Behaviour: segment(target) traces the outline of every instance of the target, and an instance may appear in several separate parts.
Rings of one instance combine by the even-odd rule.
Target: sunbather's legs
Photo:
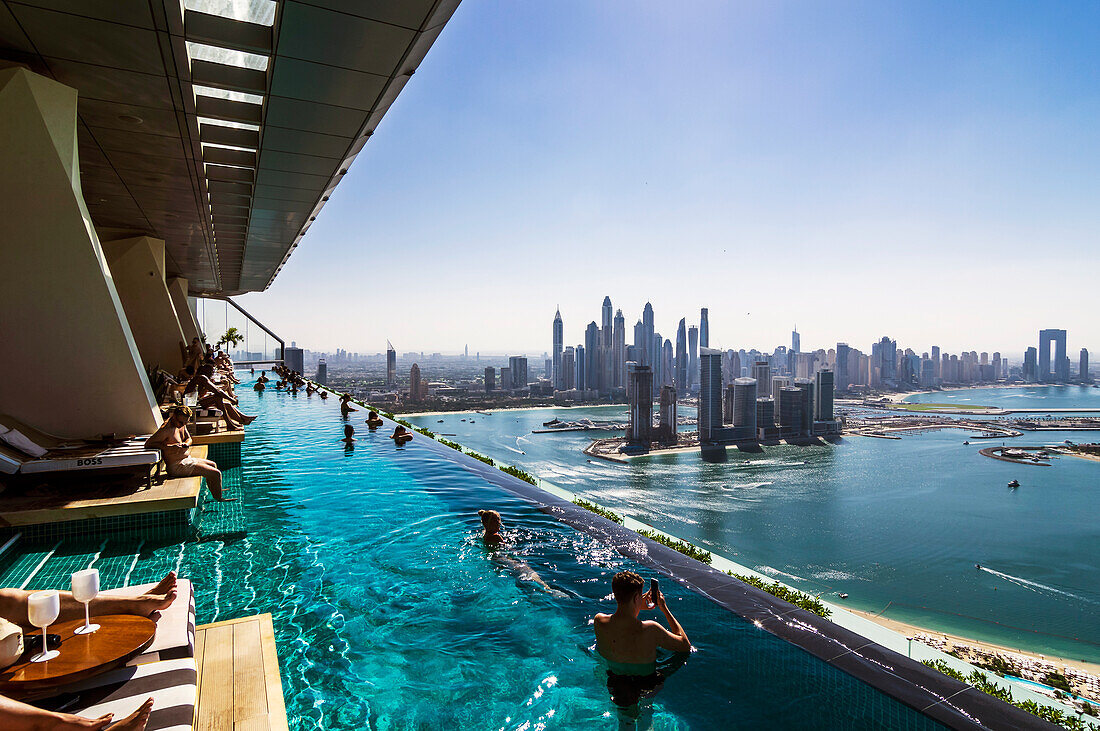
[[[90,602],[89,610],[92,615],[120,614],[130,614],[145,616],[168,607],[177,596],[175,572],[171,572],[146,594],[132,597],[98,596]],[[21,589],[0,589],[0,616],[23,627],[26,631],[35,631],[29,621],[27,612],[28,598],[34,592]],[[60,591],[60,611],[57,623],[84,618],[84,605],[74,599],[70,592]]]
[[[213,462],[209,460],[194,458],[192,474],[204,476],[215,500],[226,502],[236,499],[224,498],[222,486],[222,476],[220,471]]]

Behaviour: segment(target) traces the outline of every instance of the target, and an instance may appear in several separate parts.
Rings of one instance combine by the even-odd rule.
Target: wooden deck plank
[[[195,729],[202,731],[215,728],[236,731],[289,731],[271,615],[264,614],[202,625],[196,628],[196,664],[199,676],[195,721]]]
[[[242,430],[235,430],[231,431],[222,431],[199,435],[199,434],[192,435],[193,445],[207,445],[221,443],[226,443],[243,442],[245,437],[245,432]]]
[[[288,721],[284,698],[272,617],[270,613],[259,616],[261,642],[267,693],[267,702],[271,731],[288,731]]]
[[[196,507],[202,482],[202,477],[169,479],[146,489],[139,489],[96,478],[95,472],[87,472],[87,491],[82,496],[79,484],[52,491],[47,480],[46,489],[38,489],[27,495],[6,495],[0,513],[0,526],[22,526],[125,515],[190,509]],[[191,450],[192,457],[205,458],[208,451],[207,446],[195,446]],[[71,480],[73,473],[66,473],[66,480]]]
[[[225,626],[207,630],[203,661],[204,669],[202,683],[199,688],[196,717],[196,730],[201,731],[221,731],[232,727],[235,677],[233,663],[233,627]]]
[[[234,722],[241,722],[257,716],[267,715],[266,679],[264,672],[264,663],[261,651],[260,625],[258,621],[238,624],[233,627],[234,697]]]

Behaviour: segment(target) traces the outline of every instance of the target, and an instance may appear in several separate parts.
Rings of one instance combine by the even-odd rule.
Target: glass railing
[[[266,326],[230,299],[210,298],[189,298],[197,323],[211,345],[220,345],[238,365],[282,362],[285,342]]]

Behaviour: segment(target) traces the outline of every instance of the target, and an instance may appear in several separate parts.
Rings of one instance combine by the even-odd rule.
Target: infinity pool
[[[183,543],[128,537],[27,546],[0,564],[0,585],[65,589],[70,572],[90,565],[99,568],[106,586],[153,581],[172,568],[196,582],[199,623],[271,611],[292,729],[614,729],[617,723],[592,646],[591,616],[609,607],[610,576],[626,567],[649,573],[586,534],[569,528],[424,443],[423,436],[399,449],[381,432],[367,432],[362,411],[351,415],[359,440],[350,451],[341,444],[343,422],[336,401],[270,391],[258,396],[246,382],[238,388],[242,410],[261,416],[249,429],[240,467],[227,466],[227,480],[240,503],[206,505],[200,541]],[[700,595],[664,581],[668,601],[698,649],[669,681],[654,703],[652,721],[656,729],[765,728],[939,728],[943,727],[861,682],[747,622]],[[515,544],[507,553],[533,567],[556,591],[551,595],[520,579],[480,545],[476,510],[488,507],[500,510]]]

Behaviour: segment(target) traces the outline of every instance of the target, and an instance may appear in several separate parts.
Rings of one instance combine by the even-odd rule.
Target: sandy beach
[[[543,411],[555,409],[570,409],[597,408],[613,406],[622,408],[625,412],[628,408],[628,404],[581,404],[577,405],[561,405],[526,407],[500,407],[484,409],[468,409],[460,411],[439,411],[404,413],[398,413],[394,415],[399,418],[430,416],[442,416],[475,413],[485,413],[494,414],[500,412],[523,411]]]
[[[1093,663],[1041,654],[1019,649],[977,640],[932,629],[918,626],[883,617],[873,613],[845,607],[846,611],[856,614],[909,637],[919,633],[935,636],[946,636],[951,643],[963,643],[976,647],[980,647],[993,651],[1013,653],[1050,661],[1060,665],[1064,665],[1077,668],[1095,675],[1100,675],[1100,664]]]

